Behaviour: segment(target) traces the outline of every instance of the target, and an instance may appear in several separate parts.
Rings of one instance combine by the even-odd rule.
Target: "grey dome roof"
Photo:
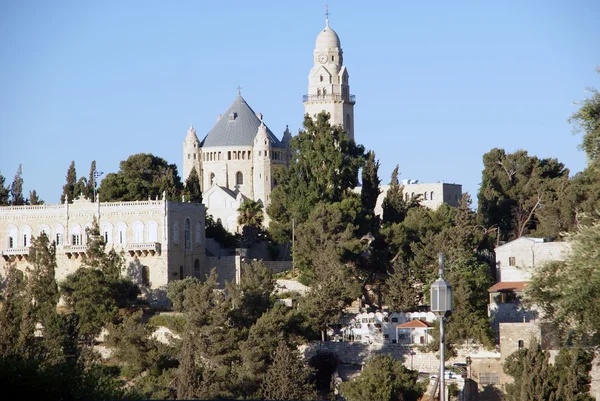
[[[234,101],[224,114],[219,119],[200,144],[201,148],[212,147],[235,146],[253,146],[255,136],[262,121],[239,94]],[[267,128],[267,132],[270,140],[273,147],[283,147],[279,139]]]

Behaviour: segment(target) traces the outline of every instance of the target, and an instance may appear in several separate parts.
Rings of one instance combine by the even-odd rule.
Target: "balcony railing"
[[[157,242],[151,242],[149,243],[130,243],[125,246],[126,251],[133,257],[135,255],[142,256],[146,256],[149,254],[153,256],[156,254],[160,255],[161,251],[161,243]]]
[[[6,260],[8,261],[11,257],[16,257],[20,261],[23,257],[27,257],[29,254],[29,247],[19,247],[17,248],[10,248],[2,250],[2,257]]]
[[[80,256],[84,256],[86,254],[87,250],[87,245],[64,245],[62,248],[66,256],[70,259],[74,256],[76,259]]]
[[[308,94],[303,96],[303,102],[312,101],[343,101],[351,103],[355,103],[355,95],[349,94],[351,95],[334,94],[318,95],[314,95]]]

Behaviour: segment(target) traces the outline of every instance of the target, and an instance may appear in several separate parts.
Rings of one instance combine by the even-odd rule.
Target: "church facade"
[[[287,126],[280,140],[265,123],[262,114],[254,112],[238,91],[238,96],[224,113],[220,115],[212,129],[200,141],[194,128],[190,126],[183,144],[183,178],[186,180],[194,167],[198,174],[203,195],[203,201],[207,208],[207,213],[231,232],[240,232],[241,228],[237,223],[238,209],[245,200],[251,199],[260,203],[265,207],[270,203],[270,195],[274,185],[272,173],[276,165],[288,165],[290,157],[290,144],[292,136]],[[303,98],[305,114],[314,117],[324,110],[330,114],[331,125],[341,125],[354,140],[354,112],[355,96],[350,94],[348,71],[343,64],[343,54],[340,40],[336,32],[330,28],[328,18],[324,29],[318,34],[313,55],[313,66],[310,71],[308,81],[308,93]],[[268,225],[268,217],[265,213],[265,225]]]

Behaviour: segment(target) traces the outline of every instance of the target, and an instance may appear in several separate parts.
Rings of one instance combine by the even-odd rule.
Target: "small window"
[[[516,266],[516,258],[514,257],[509,257],[509,266]]]
[[[428,194],[426,191],[424,194],[424,200],[428,200]]]
[[[191,249],[191,222],[189,218],[186,218],[184,225],[184,245],[186,249]]]
[[[194,152],[193,157],[193,159],[196,160],[196,155]]]
[[[387,322],[385,323],[389,322],[389,318],[387,317],[383,317],[383,322]]]
[[[57,233],[56,236],[56,243],[57,247],[58,245],[62,245],[62,235],[61,233]],[[11,239],[12,241],[12,238]]]
[[[243,185],[243,173],[241,172],[237,172],[236,175],[236,185]]]
[[[195,259],[194,266],[194,277],[200,279],[200,264],[199,259]]]
[[[389,339],[389,334],[384,334],[383,337],[385,339]]]
[[[434,200],[434,193],[432,190],[430,193],[430,200]]]
[[[182,265],[181,265],[179,269],[179,277],[180,279],[184,279],[184,269]]]
[[[228,151],[228,160],[231,160],[231,151]]]
[[[398,318],[396,317],[392,317],[392,320],[390,321],[394,322],[398,322]]]
[[[192,157],[190,156],[192,155],[188,154],[188,160]]]
[[[13,237],[9,237],[9,248],[14,248],[14,239]]]
[[[524,341],[522,340],[518,340],[518,349],[520,350],[524,348]]]
[[[331,61],[334,61],[334,57],[332,54],[331,59]]]
[[[323,75],[320,75],[320,82],[323,82]]]
[[[73,234],[72,237],[72,245],[81,245],[81,236],[78,234]]]

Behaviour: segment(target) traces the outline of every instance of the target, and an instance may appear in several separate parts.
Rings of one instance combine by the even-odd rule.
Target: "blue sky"
[[[118,171],[120,161],[135,153],[153,153],[182,168],[182,143],[191,122],[201,138],[212,128],[217,116],[229,107],[241,85],[242,95],[254,110],[263,113],[266,124],[280,137],[288,124],[294,134],[301,126],[303,115],[302,95],[306,93],[315,39],[324,25],[324,2],[240,1],[15,1],[0,2],[0,172],[10,183],[20,162],[23,166],[24,191],[35,189],[47,203],[58,203],[69,164],[74,159],[78,174],[87,176],[92,159],[105,174]],[[567,119],[578,107],[572,103],[585,97],[584,87],[600,87],[600,75],[594,71],[600,63],[600,1],[437,1],[425,2],[387,1],[377,2],[328,0],[331,27],[339,34],[350,79],[351,93],[355,94],[355,140],[374,152],[381,163],[380,177],[385,184],[398,163],[402,178],[460,183],[475,199],[481,178],[482,154],[497,146],[511,152],[521,148],[536,156],[557,158],[575,173],[585,168],[585,156],[577,147],[582,137],[573,134]]]

